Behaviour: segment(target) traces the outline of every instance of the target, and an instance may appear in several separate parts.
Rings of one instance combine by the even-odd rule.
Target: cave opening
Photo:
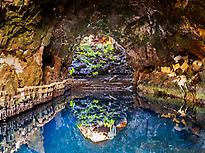
[[[53,36],[49,37],[45,36],[45,39],[49,39],[49,45],[45,47],[43,55],[43,74],[44,72],[43,82],[46,84],[56,80],[60,80],[63,78],[75,76],[75,77],[103,75],[108,74],[117,74],[126,75],[130,77],[132,72],[126,49],[122,46],[126,43],[121,43],[124,38],[122,30],[124,28],[124,24],[133,10],[130,10],[127,3],[115,5],[118,2],[106,0],[108,1],[97,1],[93,2],[89,1],[75,1],[77,2],[69,1],[70,2],[62,1],[53,1],[47,7],[44,2],[42,4],[43,12],[48,12],[42,17],[45,18],[43,25],[47,25],[47,31]],[[58,71],[59,71],[58,75],[51,75]],[[91,42],[82,42],[86,39]]]
[[[117,42],[111,37],[109,36],[103,35],[93,36],[95,35],[90,35],[82,38],[79,44],[74,48],[73,55],[73,59],[71,64],[68,69],[69,69],[69,75],[72,76],[79,78],[85,76],[89,77],[93,76],[92,77],[100,75],[130,75],[131,78],[131,75],[132,71],[127,61],[125,49]]]

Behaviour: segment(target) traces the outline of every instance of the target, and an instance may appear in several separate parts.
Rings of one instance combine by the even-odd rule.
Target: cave
[[[140,152],[169,152],[173,151],[186,152],[204,152],[205,104],[205,28],[205,2],[198,0],[194,1],[182,0],[77,0],[1,0],[0,5],[0,127],[2,133],[0,133],[0,152],[59,152],[79,152]],[[22,139],[15,135],[17,130],[24,139]],[[53,144],[61,146],[54,148]]]

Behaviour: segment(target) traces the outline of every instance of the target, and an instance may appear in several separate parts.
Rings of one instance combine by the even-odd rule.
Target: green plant
[[[73,75],[73,74],[75,71],[74,67],[73,69],[72,67],[69,71],[69,74],[72,75]]]

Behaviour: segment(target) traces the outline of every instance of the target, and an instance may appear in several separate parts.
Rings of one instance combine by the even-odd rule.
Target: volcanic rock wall
[[[45,49],[45,47],[49,45],[51,36],[49,29],[52,22],[48,23],[44,14],[42,14],[42,6],[44,5],[39,2],[41,1],[17,0],[4,0],[0,2],[1,10],[0,17],[0,63],[1,69],[0,90],[6,90],[10,94],[16,94],[17,88],[21,88],[27,86],[32,86],[41,85],[45,83],[52,83],[50,82],[43,82],[43,77],[47,75],[44,72],[44,68],[47,65],[43,65],[47,62],[47,60],[44,55],[48,55]],[[58,75],[56,75],[52,82],[59,81],[61,80],[59,74],[62,61],[54,51],[55,57],[51,60],[54,64],[49,67],[51,69],[53,68]]]

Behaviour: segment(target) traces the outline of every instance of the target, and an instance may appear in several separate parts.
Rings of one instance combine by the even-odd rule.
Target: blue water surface
[[[173,123],[169,120],[158,117],[155,113],[140,109],[136,109],[128,114],[128,120],[129,122],[127,127],[118,133],[118,135],[112,140],[99,144],[94,144],[88,140],[84,139],[84,138],[78,129],[75,124],[75,120],[69,109],[65,109],[57,114],[53,120],[52,120],[43,127],[44,149],[46,153],[201,153],[205,152],[202,148],[204,144],[203,140],[190,133],[184,131],[180,132],[175,131]],[[17,153],[37,153],[33,150],[32,150],[25,145],[23,145]]]

